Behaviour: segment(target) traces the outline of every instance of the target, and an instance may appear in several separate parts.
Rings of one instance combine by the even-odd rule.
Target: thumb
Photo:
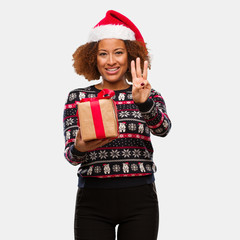
[[[81,131],[79,127],[76,137],[77,139],[81,139],[82,138],[81,135]]]

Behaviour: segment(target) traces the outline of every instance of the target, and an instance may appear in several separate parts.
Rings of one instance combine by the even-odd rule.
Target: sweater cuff
[[[143,103],[135,103],[138,107],[141,112],[148,112],[152,107],[154,103],[155,102],[151,99],[149,98]]]
[[[77,150],[74,146],[73,144],[70,148],[70,150],[73,156],[85,156],[86,153],[85,152],[81,152]]]

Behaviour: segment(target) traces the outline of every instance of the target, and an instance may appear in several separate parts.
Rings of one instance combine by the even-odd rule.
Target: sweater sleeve
[[[171,128],[171,122],[167,114],[167,112],[165,102],[160,93],[152,89],[149,97],[147,101],[143,103],[139,104],[136,104],[138,107],[150,130],[152,134],[158,136],[163,137],[167,136]]]
[[[86,159],[86,153],[78,151],[78,150],[74,148],[75,137],[76,137],[78,129],[77,107],[76,102],[75,104],[77,93],[73,91],[69,93],[68,98],[65,104],[64,112],[63,117],[63,124],[64,132],[65,144],[65,148],[64,155],[67,161],[73,165],[78,165]]]

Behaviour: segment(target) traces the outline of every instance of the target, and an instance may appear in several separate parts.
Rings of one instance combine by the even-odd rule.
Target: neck
[[[123,82],[114,83],[103,81],[100,83],[94,86],[96,87],[96,88],[101,90],[107,88],[105,89],[116,90],[121,90],[126,89],[130,86],[126,81],[126,80]]]

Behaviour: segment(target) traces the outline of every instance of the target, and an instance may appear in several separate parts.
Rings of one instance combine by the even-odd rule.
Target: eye
[[[116,54],[119,55],[123,54],[123,52],[121,51],[117,51]]]
[[[99,56],[105,56],[107,54],[105,52],[101,52],[100,51]]]

